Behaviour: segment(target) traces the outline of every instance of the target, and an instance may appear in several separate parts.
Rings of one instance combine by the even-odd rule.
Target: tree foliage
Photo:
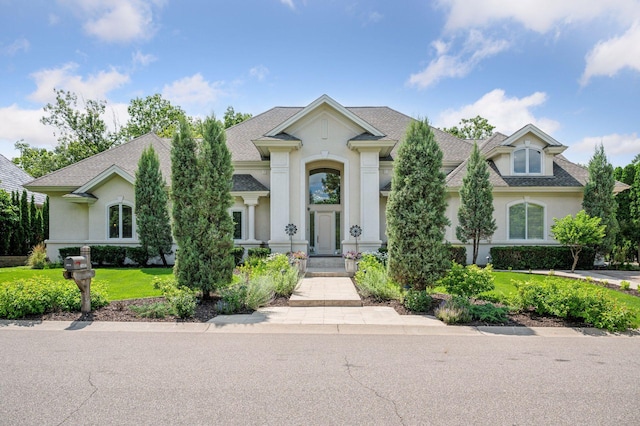
[[[493,214],[494,209],[493,202],[493,187],[489,180],[489,171],[485,160],[481,155],[478,147],[475,142],[473,149],[467,164],[467,168],[460,191],[460,197],[461,203],[458,213],[459,224],[456,228],[456,235],[459,240],[466,243],[470,240],[473,248],[472,263],[476,264],[480,240],[485,239],[490,239],[497,227]]]
[[[20,214],[19,210],[13,201],[11,195],[6,191],[0,188],[0,255],[7,255],[11,253],[11,242],[12,236],[15,232],[19,224],[20,218]]]
[[[448,250],[444,242],[445,227],[450,224],[445,215],[446,205],[445,176],[441,169],[442,165],[442,153],[427,120],[411,122],[404,140],[401,144],[395,162],[392,188],[386,209],[389,256],[388,269],[390,278],[403,285],[408,285],[418,290],[434,285],[438,279],[442,277],[450,265]]]
[[[224,114],[224,127],[225,129],[233,126],[251,118],[253,114],[247,113],[236,112],[232,106],[228,106]]]
[[[153,256],[159,255],[165,268],[167,265],[166,254],[171,253],[172,245],[171,227],[168,210],[168,196],[165,182],[160,171],[160,164],[158,156],[152,146],[148,146],[143,152],[139,161],[134,188],[135,192],[135,207],[137,230],[142,247]]]
[[[634,244],[637,249],[637,255],[640,260],[640,161],[634,165],[634,176],[633,181],[629,190],[629,203],[630,219],[629,223],[630,227],[630,238],[634,243]]]
[[[601,224],[601,217],[592,217],[582,210],[574,216],[569,215],[559,220],[554,217],[554,223],[551,227],[551,231],[555,239],[570,249],[573,257],[573,263],[571,271],[574,272],[579,259],[580,252],[587,246],[600,244],[605,235],[606,225]]]
[[[180,119],[186,118],[185,112],[179,107],[173,105],[159,94],[155,94],[142,98],[134,98],[130,103],[127,109],[130,117],[122,131],[127,138],[135,138],[151,132],[155,133],[161,137],[171,137],[178,127]]]
[[[589,216],[601,218],[603,226],[605,224],[605,236],[599,244],[597,250],[602,254],[606,254],[610,253],[613,247],[619,228],[618,222],[616,217],[617,207],[614,191],[615,181],[613,167],[608,161],[602,143],[596,149],[592,158],[590,159],[588,167],[589,173],[589,179],[584,189],[583,208]]]
[[[443,128],[444,131],[462,139],[466,139],[479,140],[488,138],[492,136],[495,126],[491,125],[488,120],[478,115],[473,118],[464,118],[459,122],[459,126],[453,126],[450,128]]]

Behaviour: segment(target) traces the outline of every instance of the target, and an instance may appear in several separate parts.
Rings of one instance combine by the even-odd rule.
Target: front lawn
[[[167,276],[172,274],[172,268],[98,268],[94,279],[104,284],[107,291],[107,296],[109,301],[162,296],[161,291],[153,288],[153,278],[159,276]],[[12,268],[0,268],[0,283],[22,279],[32,279],[38,277],[44,277],[54,281],[65,281],[62,276],[63,270],[61,268],[38,270],[31,269],[27,267],[14,267]]]

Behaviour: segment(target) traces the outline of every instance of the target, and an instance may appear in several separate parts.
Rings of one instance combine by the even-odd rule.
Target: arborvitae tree
[[[445,215],[446,205],[445,176],[441,169],[442,165],[442,154],[427,120],[412,122],[409,127],[405,139],[401,144],[395,161],[392,188],[386,208],[389,257],[388,270],[391,279],[403,285],[408,285],[419,290],[435,284],[438,279],[442,277],[450,266],[448,250],[444,241],[445,227],[450,224]]]
[[[43,227],[43,239],[45,240],[49,239],[49,197],[47,196],[44,203],[42,211]]]
[[[7,191],[0,189],[0,255],[6,255],[10,254],[11,238],[15,231],[19,222],[19,211],[12,201],[12,196]]]
[[[631,221],[634,226],[635,233],[631,235],[635,236],[634,244],[637,248],[637,255],[640,260],[640,162],[635,165],[635,174],[633,182],[630,189],[630,205]]]
[[[166,254],[171,253],[172,243],[171,228],[168,210],[168,199],[165,182],[160,171],[160,164],[158,156],[151,145],[143,151],[138,164],[135,183],[135,200],[136,226],[141,245],[153,256],[159,255],[165,267],[167,266]]]
[[[230,194],[232,182],[233,169],[231,161],[231,155],[227,147],[225,131],[222,123],[214,118],[209,116],[204,122],[204,133],[199,165],[202,192],[199,198],[200,202],[198,223],[199,251],[201,255],[201,281],[198,286],[205,295],[219,286],[230,282],[235,264],[231,251],[233,244],[233,232],[234,226],[232,218],[227,211],[234,204]]]
[[[199,212],[198,207],[201,191],[197,157],[197,144],[191,133],[191,129],[188,122],[182,118],[178,129],[173,138],[171,154],[172,170],[171,198],[173,203],[172,211],[173,221],[173,234],[178,245],[174,270],[179,285],[195,288],[200,281],[199,275],[200,257],[197,245],[198,236],[194,225],[198,223]]]
[[[29,206],[27,192],[26,190],[23,190],[22,195],[20,201],[20,205],[21,235],[22,239],[20,242],[20,255],[27,255],[29,251],[30,247],[30,236],[31,224]]]
[[[608,161],[602,144],[596,148],[594,155],[588,163],[589,178],[584,190],[583,207],[586,213],[592,217],[600,217],[606,228],[606,234],[603,240],[597,247],[598,252],[604,255],[608,254],[612,250],[619,228],[618,222],[616,218],[617,205],[614,193],[615,180],[612,166]]]
[[[9,253],[12,255],[21,255],[21,243],[23,240],[23,236],[21,219],[20,212],[20,199],[19,195],[17,191],[12,191],[11,196],[11,203],[17,213],[17,221],[14,225],[14,230],[11,235],[10,240],[10,244]]]
[[[485,160],[481,155],[478,147],[475,142],[473,149],[467,164],[467,169],[460,192],[461,205],[458,211],[459,226],[456,227],[456,235],[459,240],[466,243],[471,240],[473,248],[472,262],[476,265],[480,240],[491,238],[497,227],[493,214],[494,209],[492,192],[493,188],[489,180],[489,171]]]
[[[39,215],[39,211],[35,203],[35,198],[33,194],[32,194],[29,206],[30,227],[29,236],[29,244],[30,248],[36,245],[42,241],[42,225],[41,216],[38,220]]]

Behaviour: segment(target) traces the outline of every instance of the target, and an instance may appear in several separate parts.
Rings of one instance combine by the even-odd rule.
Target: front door
[[[316,212],[316,221],[315,234],[317,255],[328,255],[333,254],[333,248],[334,244],[333,240],[335,233],[333,230],[334,216],[334,212]]]

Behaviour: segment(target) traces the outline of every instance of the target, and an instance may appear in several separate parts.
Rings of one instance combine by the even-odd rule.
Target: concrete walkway
[[[344,277],[312,277],[302,279],[294,291],[289,301],[289,306],[294,307],[343,306],[359,307],[362,306],[361,300],[350,278]]]

